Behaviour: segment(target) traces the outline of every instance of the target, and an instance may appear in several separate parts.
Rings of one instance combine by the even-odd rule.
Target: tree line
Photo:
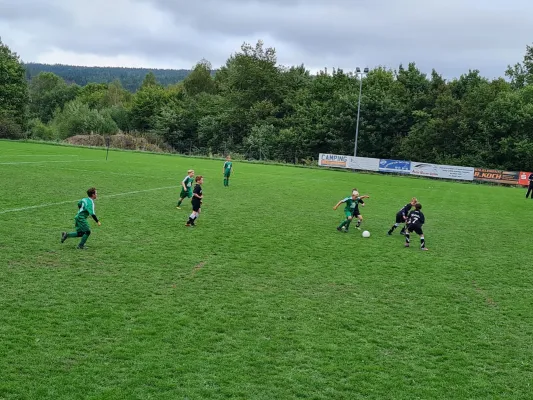
[[[109,83],[118,80],[125,89],[131,92],[137,91],[140,87],[146,75],[150,72],[154,74],[158,82],[165,86],[177,83],[183,80],[190,72],[190,70],[184,69],[159,69],[137,68],[115,67],[100,67],[78,66],[58,64],[25,63],[26,79],[30,81],[42,72],[50,72],[62,78],[69,84],[76,84],[80,86],[84,86],[90,83]]]
[[[360,78],[362,82],[361,112],[358,145],[358,156],[401,159],[448,164],[514,170],[533,170],[533,47],[527,46],[523,61],[508,67],[506,77],[490,80],[481,76],[478,70],[472,70],[452,80],[445,80],[435,69],[428,75],[421,72],[414,62],[394,70],[382,67],[373,69],[363,76],[339,69],[312,74],[303,66],[278,66],[275,50],[258,41],[256,45],[245,43],[213,74],[209,61],[201,60],[181,82],[165,86],[149,71],[135,94],[126,90],[118,80],[108,83],[71,84],[52,72],[41,72],[26,82],[26,72],[17,55],[0,41],[0,137],[63,140],[73,135],[93,133],[110,134],[121,132],[149,135],[168,144],[177,152],[201,154],[238,154],[249,158],[296,162],[317,158],[318,153],[353,154]]]

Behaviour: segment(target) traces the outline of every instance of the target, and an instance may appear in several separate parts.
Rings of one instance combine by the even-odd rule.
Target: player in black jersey
[[[425,222],[425,218],[423,213],[421,212],[422,206],[420,203],[417,203],[414,210],[409,213],[406,223],[405,240],[405,247],[409,247],[410,243],[410,233],[414,232],[420,235],[420,246],[421,250],[429,250],[425,245],[425,240],[423,231],[422,226]]]
[[[406,227],[405,225],[407,218],[408,214],[412,207],[414,207],[417,202],[417,201],[416,197],[413,197],[410,203],[407,204],[400,209],[396,215],[395,224],[389,229],[388,234],[388,235],[392,235],[393,231],[401,224],[405,224],[404,225],[399,233],[403,235],[405,232]]]
[[[192,206],[192,212],[186,224],[187,227],[194,227],[196,220],[199,216],[203,199],[203,191],[201,186],[203,183],[203,176],[199,175],[195,179],[196,184],[194,188],[191,202]]]

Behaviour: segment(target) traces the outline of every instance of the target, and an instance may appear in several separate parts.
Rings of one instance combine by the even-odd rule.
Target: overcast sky
[[[526,46],[533,43],[533,0],[256,0],[0,0],[0,38],[26,62],[56,63],[85,65],[189,69],[202,58],[209,60],[215,68],[223,64],[231,54],[239,50],[244,41],[254,44],[261,38],[267,46],[276,49],[279,64],[289,66],[303,64],[312,71],[335,67],[352,70],[358,67],[382,65],[394,69],[413,60],[425,73],[434,68],[447,78],[457,77],[471,69],[478,69],[489,78],[503,76],[507,65],[522,61]]]

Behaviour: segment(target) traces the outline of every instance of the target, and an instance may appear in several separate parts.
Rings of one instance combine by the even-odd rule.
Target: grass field
[[[533,391],[533,288],[532,243],[533,201],[525,199],[521,189],[410,178],[234,162],[235,171],[228,189],[222,185],[222,162],[173,156],[111,151],[107,162],[104,150],[0,141],[0,399],[477,399],[531,399]],[[418,250],[418,235],[413,235],[414,247],[406,249],[397,230],[394,236],[386,236],[396,211],[414,195],[423,205],[428,253]],[[77,238],[60,243],[60,231],[72,230],[77,202],[92,185],[100,190],[95,210],[103,226],[92,225],[87,251],[76,250]],[[352,186],[371,196],[362,210],[371,238],[362,238],[360,232],[340,233],[335,229],[344,213],[331,209],[339,199],[349,195]],[[205,177],[203,209],[196,228],[184,228],[191,207],[186,201],[182,210],[175,209],[179,183],[189,167]]]

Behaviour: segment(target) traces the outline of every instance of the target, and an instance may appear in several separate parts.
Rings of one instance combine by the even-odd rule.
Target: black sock
[[[406,232],[405,234],[405,238],[406,244],[409,244],[410,242],[410,236],[409,232]]]
[[[425,248],[425,241],[424,237],[422,237],[420,238],[421,248]]]

